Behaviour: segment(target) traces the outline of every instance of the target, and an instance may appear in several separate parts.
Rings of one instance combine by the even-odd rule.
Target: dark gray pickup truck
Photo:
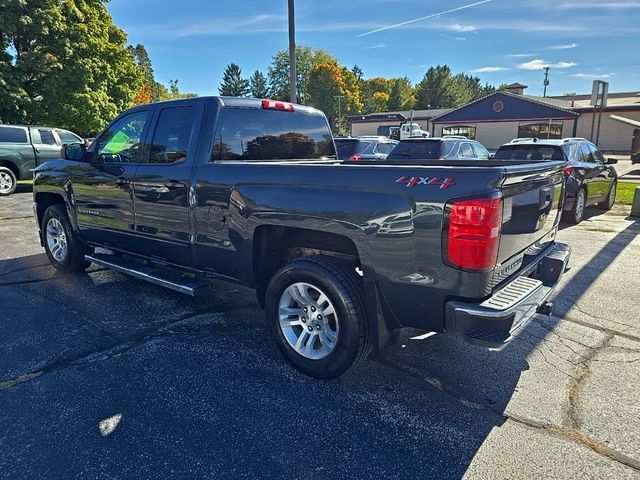
[[[79,143],[65,146],[65,159],[41,164],[34,173],[34,208],[43,246],[53,266],[64,272],[79,271],[94,263],[192,295],[206,291],[212,278],[237,282],[255,288],[266,313],[269,328],[281,352],[297,368],[310,375],[327,378],[340,375],[386,343],[396,329],[407,327],[447,333],[486,348],[501,348],[537,313],[551,313],[549,298],[565,270],[570,254],[569,246],[554,242],[564,197],[563,163],[546,161],[428,161],[343,163],[336,159],[334,143],[325,116],[315,109],[279,101],[214,97],[151,104],[130,109],[113,121],[86,150]]]

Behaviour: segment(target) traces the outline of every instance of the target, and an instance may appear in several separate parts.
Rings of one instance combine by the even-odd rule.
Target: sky
[[[609,80],[611,92],[640,90],[640,0],[350,0],[296,0],[296,42],[329,51],[348,67],[358,64],[367,79],[374,76],[395,77],[406,76],[416,84],[431,65],[448,64],[454,72],[472,73],[491,84],[520,82],[530,86],[524,93],[542,96],[545,65],[550,65],[548,95],[560,95],[571,92],[590,93],[593,79]],[[151,56],[157,80],[166,84],[169,79],[178,79],[180,90],[205,95],[216,95],[225,65],[236,62],[248,78],[257,68],[265,73],[274,53],[288,47],[287,0],[238,0],[234,2],[209,0],[111,0],[107,5],[116,25],[125,30],[131,44],[143,43]]]

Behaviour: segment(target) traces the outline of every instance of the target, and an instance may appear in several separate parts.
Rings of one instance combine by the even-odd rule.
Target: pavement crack
[[[119,339],[107,335],[106,337],[115,340],[109,345],[89,350],[77,351],[73,354],[64,355],[68,348],[56,359],[46,364],[37,370],[12,378],[0,381],[0,390],[7,389],[19,384],[32,380],[46,374],[55,372],[78,366],[119,357],[129,351],[139,346],[161,338],[182,335],[200,335],[214,332],[210,329],[187,327],[180,328],[180,324],[205,312],[195,311],[183,315],[169,322],[140,330]],[[210,323],[206,324],[206,327],[216,326],[225,328],[226,324],[222,322],[217,325]],[[233,324],[233,331],[243,330],[237,324]],[[215,331],[219,333],[220,328]]]

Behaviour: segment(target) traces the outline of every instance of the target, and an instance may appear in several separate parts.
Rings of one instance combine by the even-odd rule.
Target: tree
[[[358,82],[360,82],[363,78],[364,73],[362,69],[357,65],[354,65],[354,66],[351,71],[355,76]]]
[[[360,112],[362,105],[360,94],[355,75],[345,67],[341,67],[333,63],[322,63],[313,66],[309,72],[308,83],[308,92],[309,104],[323,111],[334,129],[341,133],[345,133],[346,125],[345,119],[347,115]]]
[[[130,106],[144,79],[130,51],[125,47],[126,34],[115,26],[103,2],[99,0],[1,0],[0,5],[0,117],[3,122],[48,124],[68,128],[82,134],[98,131],[112,118]]]
[[[447,108],[451,107],[454,103],[450,88],[451,76],[451,72],[449,67],[445,65],[439,65],[436,67],[430,67],[421,81],[416,86],[416,108],[421,109],[428,109]]]
[[[249,80],[251,96],[255,98],[267,98],[269,95],[267,81],[267,79],[264,74],[257,69],[250,78]]]
[[[180,99],[197,97],[197,94],[193,93],[186,93],[180,92],[178,85],[178,79],[173,80],[171,79],[169,80],[168,99]]]
[[[247,95],[250,91],[249,80],[242,78],[241,68],[236,63],[232,63],[227,65],[224,72],[222,81],[219,87],[219,94],[225,96],[237,96],[239,97]]]
[[[369,79],[361,79],[359,83],[363,105],[363,113],[367,114],[377,112],[387,111],[389,95],[392,87],[392,81],[382,77],[376,77]]]
[[[152,91],[148,83],[144,83],[138,90],[135,95],[133,101],[133,105],[138,105],[150,103],[153,101],[153,96]]]
[[[307,89],[308,76],[312,67],[319,64],[338,64],[337,59],[325,51],[320,49],[314,49],[310,47],[302,45],[296,45],[295,50],[296,60],[297,98],[300,103],[307,103],[308,98]],[[289,54],[288,50],[280,50],[273,56],[271,64],[268,68],[268,79],[270,94],[274,99],[283,100],[290,100],[290,83]]]
[[[396,78],[392,80],[392,85],[388,99],[388,109],[392,111],[400,111],[409,110],[414,107],[415,99],[413,88],[410,81],[406,76],[401,78]]]

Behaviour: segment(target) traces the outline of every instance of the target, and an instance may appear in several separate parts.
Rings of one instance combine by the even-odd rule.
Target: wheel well
[[[0,165],[1,167],[5,167],[9,169],[13,172],[16,177],[17,180],[21,180],[20,175],[20,171],[17,165],[14,163],[10,161],[6,160],[0,160]]]
[[[41,225],[43,216],[45,212],[51,205],[58,204],[63,204],[65,203],[64,199],[61,195],[53,193],[47,192],[39,192],[41,193],[36,193],[35,200],[37,207],[36,213],[37,215],[38,224]]]
[[[360,261],[357,249],[353,241],[343,235],[298,228],[274,226],[263,226],[257,228],[254,234],[253,245],[253,263],[254,279],[257,287],[258,297],[262,301],[267,284],[275,272],[290,260],[311,255],[321,255],[330,256],[353,264],[354,268],[360,265]]]

